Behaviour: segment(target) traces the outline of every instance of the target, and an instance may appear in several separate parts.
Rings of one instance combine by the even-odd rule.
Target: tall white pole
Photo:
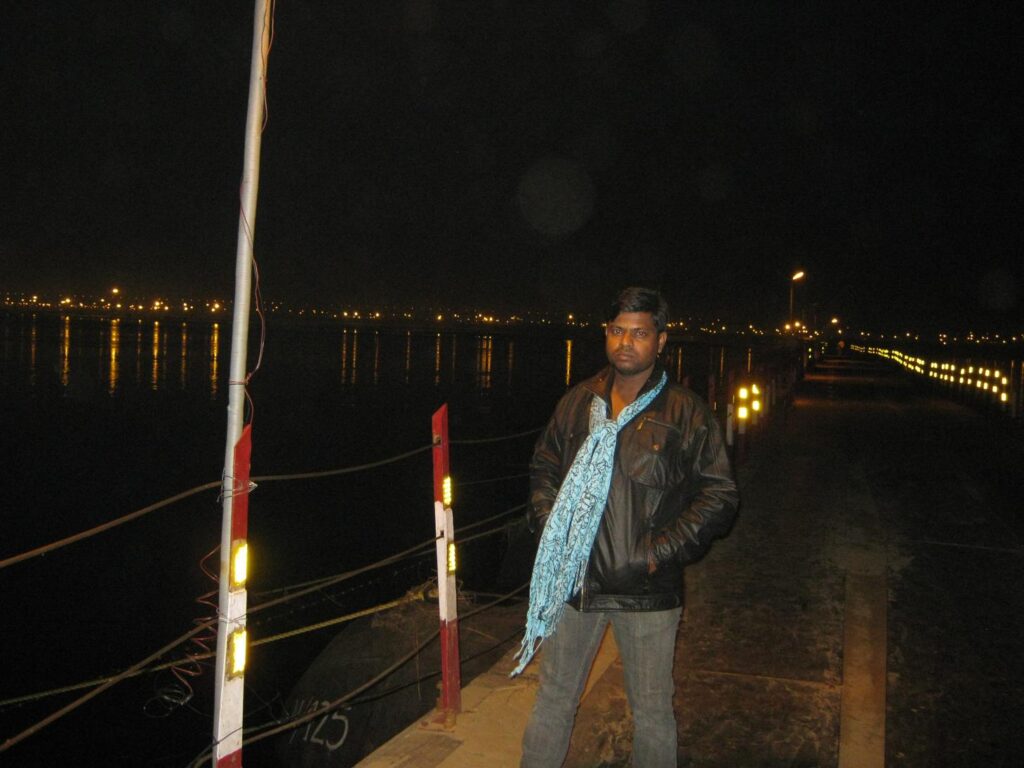
[[[262,127],[264,116],[266,70],[271,20],[268,0],[256,0],[254,18],[247,119],[236,255],[234,309],[233,314],[226,445],[222,487],[223,511],[220,554],[218,628],[215,681],[213,765],[217,768],[242,766],[241,752],[243,713],[245,635],[247,600],[243,557],[247,554],[246,537],[248,478],[248,433],[243,448],[239,447],[243,432],[248,331],[250,310],[253,241],[255,229]]]

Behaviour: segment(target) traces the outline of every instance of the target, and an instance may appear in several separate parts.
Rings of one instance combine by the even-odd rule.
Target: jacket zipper
[[[648,416],[644,416],[637,428],[637,432],[641,430],[646,422],[647,422],[670,429],[681,434],[682,430],[676,425],[661,421]]]

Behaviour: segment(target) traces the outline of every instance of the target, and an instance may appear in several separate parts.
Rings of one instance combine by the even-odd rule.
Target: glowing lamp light
[[[1000,399],[1002,403],[1008,402],[1008,396],[1006,392],[1005,391],[1001,393],[1000,394]]]
[[[757,399],[752,401],[751,407],[754,412],[759,412],[761,409],[761,401]]]
[[[444,507],[451,507],[452,501],[452,481],[450,475],[446,475],[443,480],[442,487],[442,500]]]
[[[456,547],[454,542],[449,542],[447,546],[447,573],[452,574],[456,573],[457,566]]]
[[[741,387],[738,391],[738,397],[742,400],[746,400],[749,396],[749,390],[745,387]]]
[[[229,638],[228,677],[237,677],[243,675],[246,667],[247,645],[247,631],[244,627],[233,632]]]
[[[756,396],[760,395],[760,389],[757,384],[752,384],[751,389],[752,395]]]
[[[233,588],[243,587],[247,581],[248,563],[248,548],[247,541],[243,539],[233,541],[230,568],[230,583]]]
[[[741,405],[738,409],[738,418],[741,420],[746,420],[749,415],[749,411],[747,406]]]

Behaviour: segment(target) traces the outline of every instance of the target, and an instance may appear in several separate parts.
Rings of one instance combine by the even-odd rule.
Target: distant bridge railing
[[[1024,389],[1022,385],[1022,361],[1018,359],[997,359],[951,355],[947,357],[931,354],[925,355],[882,346],[851,345],[853,351],[889,359],[899,364],[907,371],[932,384],[952,398],[984,410],[1007,415],[1013,419],[1019,419],[1024,412]]]

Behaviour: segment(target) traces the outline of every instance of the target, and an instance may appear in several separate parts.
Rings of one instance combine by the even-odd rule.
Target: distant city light
[[[438,306],[421,308],[380,306],[371,309],[348,306],[332,306],[290,305],[280,300],[271,300],[262,305],[263,312],[320,319],[330,318],[339,322],[384,323],[397,321],[402,324],[436,321],[453,327],[474,325],[571,327],[575,330],[586,328],[601,321],[561,309],[546,311],[529,310],[520,314],[501,314],[482,308]],[[667,325],[668,334],[727,335],[732,337],[778,335],[809,339],[822,337],[828,332],[912,344],[930,339],[947,348],[951,345],[969,343],[973,346],[1023,344],[1024,333],[967,331],[961,333],[939,332],[925,335],[903,328],[896,333],[841,328],[842,314],[823,313],[823,318],[809,323],[793,317],[783,324],[762,328],[756,323],[735,318],[709,317],[690,317],[673,321]],[[143,315],[158,313],[162,316],[174,317],[176,312],[182,319],[203,307],[207,313],[218,314],[232,307],[231,301],[177,297],[168,299],[139,296],[131,302],[116,301],[114,296],[124,296],[125,290],[114,285],[101,294],[93,296],[62,292],[50,297],[36,293],[4,293],[4,307],[27,307],[33,312],[51,310],[68,311],[71,307],[81,311],[124,317],[127,313]],[[978,374],[996,383],[1004,378],[1004,371],[976,366]],[[977,387],[975,371],[971,370],[972,386]],[[957,380],[950,374],[950,384]]]

